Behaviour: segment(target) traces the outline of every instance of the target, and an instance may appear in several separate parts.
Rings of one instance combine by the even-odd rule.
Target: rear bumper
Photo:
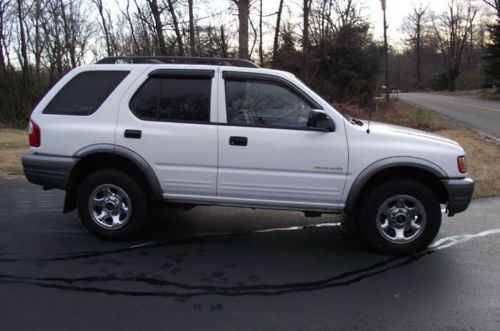
[[[474,182],[472,178],[468,177],[461,179],[451,179],[443,180],[443,183],[446,189],[448,194],[449,202],[447,208],[449,217],[455,214],[466,210],[471,202],[474,189]]]
[[[66,188],[67,181],[72,170],[77,161],[77,159],[70,157],[51,156],[32,153],[27,153],[22,158],[22,163],[25,176],[31,182],[42,186],[47,189],[56,188],[65,190]]]

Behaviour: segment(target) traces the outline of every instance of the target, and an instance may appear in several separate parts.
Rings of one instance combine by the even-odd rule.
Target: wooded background
[[[237,57],[251,60],[264,67],[284,69],[293,73],[330,101],[356,103],[369,108],[383,83],[383,46],[381,41],[373,38],[371,25],[362,11],[362,0],[278,0],[274,11],[266,14],[263,10],[263,0],[221,0],[222,8],[211,9],[214,0],[0,0],[0,123],[11,126],[24,126],[29,113],[48,89],[67,72],[78,65],[92,63],[105,56],[140,55],[168,55],[222,57]],[[448,9],[443,12],[431,12],[428,2],[408,1],[413,13],[405,18],[400,30],[405,38],[389,46],[389,84],[403,90],[428,89],[471,89],[493,84],[500,79],[500,0],[448,0]]]

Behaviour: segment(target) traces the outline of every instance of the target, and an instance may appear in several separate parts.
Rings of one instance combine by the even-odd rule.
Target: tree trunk
[[[72,37],[72,31],[73,27],[71,26],[69,21],[70,19],[66,12],[66,7],[63,1],[64,0],[60,0],[60,11],[61,17],[63,21],[64,37],[64,48],[69,54],[71,66],[73,68],[77,67],[76,58],[76,51],[75,46],[76,48],[75,41]],[[71,7],[70,9],[70,15],[71,13]]]
[[[277,15],[275,30],[273,46],[273,51],[272,66],[275,67],[276,65],[277,58],[277,54],[279,43],[279,39],[280,29],[281,19],[283,4],[283,0],[280,0]]]
[[[260,65],[263,65],[264,61],[263,48],[263,42],[262,38],[263,32],[263,26],[262,28],[263,22],[263,0],[260,0],[259,22],[259,55]]]
[[[193,5],[193,1],[195,0],[188,0],[189,21],[189,28],[190,48],[190,54],[191,56],[195,56],[197,55],[196,51],[195,34],[194,14]]]
[[[239,31],[239,57],[243,59],[249,59],[248,42],[248,35],[249,13],[249,0],[233,0],[236,4],[238,9]]]
[[[130,5],[129,0],[127,0],[126,8],[126,12],[122,12],[127,20],[130,30],[130,34],[132,39],[135,50],[135,51],[130,52],[133,54],[134,53],[141,53],[141,49],[140,48],[135,34],[135,30],[134,25],[130,16],[130,12],[129,9]]]
[[[225,33],[223,24],[220,28],[221,38],[221,43],[222,53],[223,57],[227,58],[228,56],[228,50]]]
[[[417,88],[420,88],[421,82],[421,26],[420,17],[418,23],[417,21],[416,34],[416,76]]]
[[[160,55],[167,55],[167,50],[164,37],[163,30],[163,26],[160,13],[158,6],[157,0],[147,0],[147,2],[150,8],[154,21],[154,26],[156,33],[158,46]]]
[[[41,15],[42,17],[41,0],[35,0],[34,24],[35,33],[34,40],[34,47],[33,51],[35,60],[35,76],[37,84],[40,85],[41,77],[41,62],[42,52],[41,29]]]
[[[24,88],[28,90],[29,84],[29,62],[27,50],[26,35],[25,30],[25,26],[23,14],[24,9],[23,8],[23,0],[17,0],[17,13],[19,25],[19,38],[21,43],[20,47],[21,57],[22,57],[21,64]]]
[[[4,1],[0,0],[0,78],[3,78],[5,74],[6,70],[6,64],[4,52],[4,23],[5,16],[7,9],[8,3],[4,3]]]
[[[306,82],[308,82],[309,74],[309,51],[310,47],[309,30],[309,19],[312,0],[303,0],[303,36],[302,40],[303,52],[303,77]]]
[[[451,70],[448,72],[448,76],[449,82],[448,80],[449,86],[449,90],[450,92],[454,92],[456,89],[456,85],[457,73],[455,70]]]
[[[180,31],[178,20],[175,11],[172,0],[167,0],[167,7],[170,14],[172,18],[172,21],[174,29],[179,50],[179,54],[180,56],[184,56],[184,48],[182,35]]]
[[[107,52],[108,56],[113,56],[113,53],[110,41],[108,29],[104,13],[104,10],[102,0],[93,0],[94,3],[97,7],[101,20],[105,37]]]

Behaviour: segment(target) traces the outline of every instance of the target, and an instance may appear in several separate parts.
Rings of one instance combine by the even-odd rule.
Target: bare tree
[[[283,5],[283,0],[280,0],[279,6],[278,8],[276,21],[274,37],[273,45],[273,49],[272,66],[276,66],[277,55],[279,43],[279,36],[280,32],[281,20]]]
[[[449,90],[453,92],[456,88],[456,80],[460,72],[463,53],[472,30],[477,11],[471,0],[450,0],[447,12],[432,19],[436,46],[439,50],[442,56],[442,62],[448,76]]]
[[[259,20],[259,58],[261,66],[264,62],[263,45],[263,0],[260,0]]]
[[[112,56],[113,55],[112,48],[110,40],[110,35],[108,31],[108,25],[105,17],[103,4],[102,0],[92,0],[92,1],[96,6],[98,10],[101,21],[102,26],[106,43],[106,47],[108,56]],[[128,8],[128,4],[127,2],[127,6]]]
[[[140,53],[141,50],[137,39],[135,30],[136,30],[130,14],[130,4],[129,0],[127,0],[125,10],[121,10],[122,15],[124,16],[128,24],[130,31],[130,38],[132,39],[133,45],[135,49],[135,52]]]
[[[428,5],[424,7],[421,2],[418,5],[414,3],[412,12],[405,20],[402,29],[408,37],[409,42],[411,47],[415,54],[415,73],[416,83],[417,87],[421,85],[422,75],[422,48],[424,29],[427,22],[427,18],[426,16]]]
[[[309,26],[309,22],[312,0],[303,0],[303,36],[302,38],[303,56],[304,61],[303,66],[303,72],[304,70],[303,76],[306,82],[310,81],[309,80],[309,59],[310,61],[309,54],[310,49]]]
[[[24,6],[24,0],[17,0],[17,15],[19,27],[19,31],[18,31],[20,43],[20,51],[19,49],[20,54],[19,61],[21,66],[23,79],[24,88],[27,89],[29,88],[29,82],[30,78],[29,71],[29,62],[28,51],[27,47],[25,25],[26,25],[25,21],[26,9]]]
[[[485,3],[496,11],[496,15],[499,20],[500,18],[500,0],[483,0],[484,4]]]
[[[238,56],[243,59],[249,59],[248,40],[249,15],[250,9],[250,0],[232,0],[236,5],[238,10],[239,32],[239,47]]]
[[[135,15],[140,23],[139,27],[138,38],[140,41],[141,48],[145,54],[149,54],[148,55],[156,53],[161,55],[161,51],[158,50],[160,46],[157,40],[157,26],[155,23],[151,23],[155,20],[152,17],[149,4],[144,8],[135,0],[134,0],[136,11]],[[166,47],[165,50],[166,53]]]
[[[189,29],[190,49],[190,55],[193,56],[197,55],[196,49],[195,30],[194,15],[193,4],[194,0],[188,0],[188,4],[189,24]]]
[[[163,30],[163,25],[161,15],[164,9],[164,8],[161,9],[159,8],[157,0],[146,0],[149,7],[154,20],[154,26],[156,34],[157,43],[159,50],[160,55],[167,55],[167,50]]]
[[[168,11],[169,12],[172,19],[172,23],[176,37],[177,45],[178,43],[179,54],[180,56],[184,56],[184,49],[183,38],[181,32],[180,27],[177,16],[174,6],[175,1],[171,0],[166,0],[166,3]]]
[[[228,43],[227,45],[225,30],[223,25],[221,25],[220,30],[221,42],[220,46],[223,57],[227,58],[228,56]]]
[[[303,0],[303,33],[302,44],[304,52],[305,54],[309,49],[310,45],[309,30],[309,21],[312,2],[312,0]]]
[[[43,37],[42,28],[43,12],[45,8],[45,3],[41,0],[34,0],[33,7],[34,7],[31,13],[31,22],[34,33],[28,36],[28,40],[30,45],[31,53],[32,51],[35,61],[35,79],[37,84],[40,85],[41,77],[41,71],[42,57],[44,49],[44,43],[45,41]]]
[[[332,9],[336,16],[337,17],[336,22],[331,22],[331,25],[337,30],[342,27],[347,26],[351,26],[358,23],[362,20],[360,10],[356,4],[354,0],[332,0]]]
[[[0,0],[0,79],[5,74],[6,70],[6,56],[4,55],[5,35],[5,23],[7,14],[7,10],[9,9],[10,0]]]

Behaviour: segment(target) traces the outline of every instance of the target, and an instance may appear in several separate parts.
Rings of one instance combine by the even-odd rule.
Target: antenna
[[[369,134],[370,134],[370,126],[372,110],[373,106],[370,105],[369,108],[368,120],[366,133]],[[375,100],[375,108],[376,112],[378,108],[378,103],[376,99]]]

